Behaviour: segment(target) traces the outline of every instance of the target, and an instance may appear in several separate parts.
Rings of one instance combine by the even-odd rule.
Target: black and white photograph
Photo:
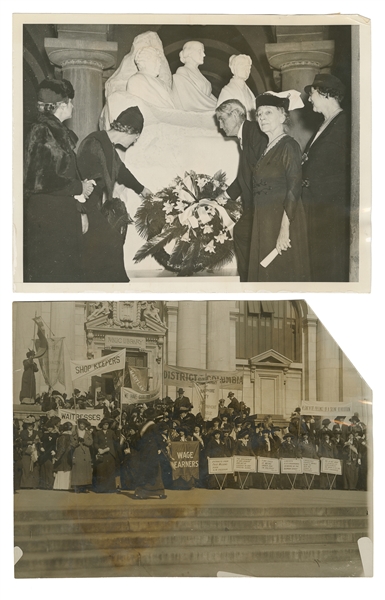
[[[19,291],[233,292],[252,291],[370,291],[370,155],[362,151],[370,141],[370,111],[361,104],[370,80],[370,21],[362,17],[341,15],[288,17],[167,15],[90,15],[14,15],[15,102],[19,128],[15,132],[20,169],[15,170],[14,217],[15,221],[14,290]]]
[[[304,300],[86,301],[15,302],[13,306],[13,396],[14,542],[18,559],[15,566],[15,579],[143,577],[319,577],[356,578],[372,576],[372,390],[308,304]]]

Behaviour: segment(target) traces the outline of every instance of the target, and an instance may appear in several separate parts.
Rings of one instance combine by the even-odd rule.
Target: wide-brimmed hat
[[[330,424],[331,422],[331,420],[327,418],[323,420],[322,421],[322,425],[326,425],[326,426]]]
[[[62,432],[71,430],[72,428],[72,423],[69,421],[68,421],[60,425],[60,429]]]
[[[228,398],[234,396],[235,394],[234,393],[230,391],[227,396]]]
[[[294,435],[292,433],[289,432],[287,433],[282,437],[285,439],[292,438],[290,439],[294,438]]]
[[[23,423],[28,425],[30,424],[34,424],[36,421],[35,417],[33,415],[29,415],[23,419]]]
[[[89,428],[90,424],[88,420],[83,418],[81,418],[77,420],[77,425],[82,424],[86,425],[84,426]]]
[[[324,73],[320,73],[315,76],[313,83],[310,85],[305,86],[304,90],[308,95],[311,91],[311,88],[318,88],[325,91],[330,90],[334,90],[343,96],[345,93],[345,85],[336,77],[330,74]]]
[[[184,389],[182,388],[178,388],[177,392],[180,393],[184,393]]]

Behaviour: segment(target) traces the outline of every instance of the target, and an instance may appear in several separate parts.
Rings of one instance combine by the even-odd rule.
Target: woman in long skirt
[[[55,477],[53,489],[60,490],[67,490],[71,489],[71,477],[72,463],[70,439],[72,432],[72,426],[70,422],[65,422],[61,428],[61,433],[57,440],[56,459],[54,466]]]
[[[93,443],[92,434],[90,429],[85,429],[91,426],[86,419],[78,419],[76,428],[70,437],[70,444],[72,451],[72,462],[71,485],[76,493],[85,492],[89,492],[89,488],[92,484],[92,460],[90,450]]]
[[[138,452],[135,457],[135,479],[136,483],[135,494],[135,499],[143,499],[151,497],[156,497],[162,499],[166,498],[160,463],[161,444],[160,433],[152,418],[153,416],[149,408],[144,414],[145,418],[150,419],[141,427],[140,434],[140,438],[137,445]]]
[[[116,491],[116,464],[117,456],[116,445],[117,439],[115,433],[110,429],[110,425],[113,420],[109,419],[103,419],[100,424],[101,429],[95,432],[94,441],[94,449],[96,453],[95,457],[96,463],[96,474],[95,491],[99,493],[107,493]]]

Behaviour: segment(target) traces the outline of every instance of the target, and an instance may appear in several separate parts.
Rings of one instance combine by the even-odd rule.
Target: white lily
[[[214,240],[211,240],[205,247],[205,251],[207,252],[214,253],[215,251],[215,247]]]
[[[213,229],[212,225],[206,224],[205,226],[204,224],[203,230],[203,234],[207,234],[212,233]]]
[[[162,210],[166,212],[166,214],[168,214],[172,212],[175,206],[168,201],[166,202],[165,202]]]
[[[175,218],[176,217],[170,214],[168,214],[165,218],[165,222],[169,224],[172,224],[174,222]]]
[[[186,207],[186,204],[180,200],[176,203],[175,207],[178,211],[183,212]]]
[[[216,241],[219,243],[223,244],[227,239],[227,232],[223,230],[216,236],[214,236]]]

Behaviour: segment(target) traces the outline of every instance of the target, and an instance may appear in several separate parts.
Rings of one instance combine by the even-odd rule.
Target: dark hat
[[[132,132],[129,130],[133,130],[138,133],[142,132],[144,124],[143,116],[138,106],[134,106],[128,108],[119,114],[119,116],[111,123],[111,127],[116,129],[120,131],[124,131],[126,127],[126,132]]]
[[[231,397],[234,396],[234,393],[230,391],[227,396],[227,397]]]
[[[53,416],[47,420],[44,426],[46,429],[51,428],[53,428],[59,424],[61,420],[58,416]]]
[[[26,357],[29,358],[32,356],[35,356],[35,352],[33,350],[29,350],[26,354]]]
[[[271,428],[271,431],[276,432],[276,431],[280,431],[281,429],[280,427],[276,426],[275,426]]]
[[[359,417],[355,415],[353,415],[349,420],[349,422],[355,423],[359,422]]]
[[[177,392],[180,393],[184,393],[184,389],[182,388],[178,388]]]
[[[288,97],[281,97],[277,96],[268,93],[264,93],[257,96],[256,101],[256,109],[262,106],[271,106],[279,108],[283,108],[286,111],[288,111],[290,102]]]
[[[120,410],[118,409],[116,409],[111,412],[111,417],[114,418],[119,417],[120,414]]]
[[[100,428],[101,427],[107,422],[110,427],[113,421],[113,419],[109,418],[103,418],[99,424]]]
[[[243,439],[247,436],[250,436],[250,433],[248,429],[244,429],[239,432],[238,431],[237,438],[239,439]]]
[[[70,421],[68,421],[64,423],[60,426],[60,429],[62,432],[71,430],[72,429],[72,425]]]
[[[294,435],[289,432],[287,433],[282,437],[285,439],[290,438],[294,438]]]
[[[269,434],[272,432],[268,429],[264,429],[262,432],[262,434]]]
[[[148,408],[144,411],[143,416],[144,418],[148,420],[148,421],[153,420],[156,418],[157,414],[154,408]]]
[[[55,104],[64,100],[68,98],[74,98],[74,91],[72,86],[69,81],[65,80],[61,81],[54,79],[45,78],[39,85],[38,90],[38,101],[47,104]]]
[[[304,90],[308,95],[311,91],[311,88],[318,88],[325,91],[332,90],[336,91],[343,96],[345,93],[345,87],[343,83],[336,77],[330,74],[323,73],[325,74],[317,74],[314,79],[313,84],[305,86]]]
[[[81,423],[85,425],[85,427],[89,427],[90,425],[89,421],[87,419],[81,418],[77,420],[77,425],[81,424]]]
[[[323,420],[322,421],[322,425],[329,425],[331,422],[331,420],[327,418]]]

